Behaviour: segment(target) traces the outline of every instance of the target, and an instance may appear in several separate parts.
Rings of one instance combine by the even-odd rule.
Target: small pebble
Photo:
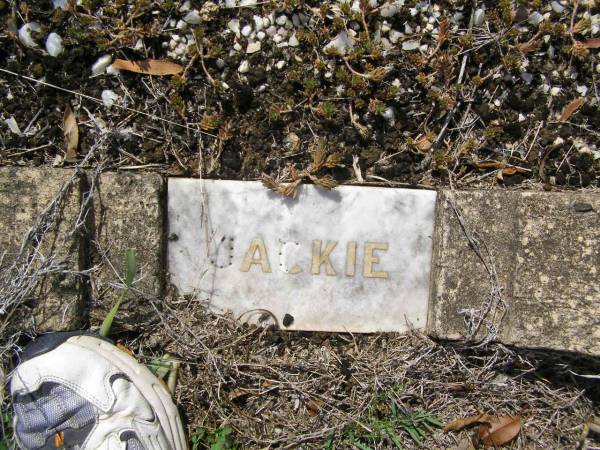
[[[95,76],[99,75],[105,72],[106,68],[110,65],[112,60],[112,56],[110,55],[105,55],[101,57],[92,65],[91,71],[92,69],[92,75]]]
[[[284,60],[281,60],[277,62],[275,66],[276,66],[277,69],[282,70],[286,63]]]
[[[181,13],[189,11],[191,8],[191,4],[190,0],[186,0],[179,9],[179,13],[180,11]]]
[[[57,57],[63,51],[62,38],[56,33],[52,32],[47,37],[45,46],[47,51],[49,55],[53,57]]]
[[[110,108],[119,97],[114,91],[110,90],[103,90],[101,94],[102,101],[105,106]]]
[[[281,16],[277,17],[276,21],[275,21],[277,25],[284,26],[288,20],[286,16],[284,15],[279,15]]]
[[[241,29],[241,33],[244,37],[248,37],[252,31],[252,27],[250,25],[246,25]]]
[[[256,34],[256,38],[260,41],[261,41],[266,37],[266,33],[262,31],[260,31]]]
[[[240,36],[240,24],[238,19],[232,19],[227,23],[227,27],[238,37]]]
[[[220,58],[219,58],[215,60],[215,64],[218,69],[222,69],[224,68],[226,64],[224,60]]]
[[[277,28],[275,26],[271,26],[266,29],[266,34],[272,37],[272,36],[276,35],[277,31]]]
[[[485,18],[485,11],[481,8],[480,8],[475,11],[473,18],[473,25],[477,27],[479,27],[483,25]]]
[[[406,51],[411,51],[415,50],[419,48],[420,44],[418,41],[410,40],[412,41],[406,41],[402,43],[402,49]]]
[[[239,51],[242,50],[242,45],[237,42],[236,42],[233,47],[235,51]]]
[[[254,25],[254,27],[256,31],[259,31],[263,29],[264,25],[263,18],[257,15],[254,15],[253,18],[255,27]]]
[[[540,24],[544,19],[543,15],[536,11],[532,13],[531,13],[528,19],[528,21],[531,25],[536,26]]]
[[[241,73],[247,73],[249,70],[249,62],[246,60],[245,60],[241,62],[238,68],[238,72]]]
[[[24,46],[31,47],[38,47],[38,44],[34,41],[32,36],[32,32],[37,33],[41,32],[41,26],[36,22],[30,22],[25,24],[19,29],[18,34],[19,39]]]
[[[177,21],[175,28],[180,29],[178,30],[183,30],[187,29],[188,24],[183,20],[178,20],[180,21]]]
[[[298,38],[297,40],[295,33],[290,38],[288,42],[288,45],[292,47],[297,47],[299,44]]]
[[[261,43],[257,41],[258,42],[249,42],[247,47],[246,52],[248,54],[252,54],[257,52],[260,51],[261,47]]]
[[[565,7],[562,5],[557,1],[553,1],[551,4],[552,9],[558,14],[562,14],[564,11]]]
[[[186,23],[194,25],[199,25],[202,21],[201,17],[198,11],[194,9],[186,14],[186,15],[183,19]]]
[[[396,30],[391,30],[389,33],[389,39],[391,43],[396,44],[402,36],[402,33]]]

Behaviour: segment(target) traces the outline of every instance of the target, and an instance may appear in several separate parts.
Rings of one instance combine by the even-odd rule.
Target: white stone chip
[[[46,50],[51,57],[56,57],[62,53],[64,49],[61,36],[54,32],[53,32],[48,35],[45,45]]]
[[[38,44],[34,40],[31,33],[36,33],[41,32],[41,27],[39,23],[35,22],[30,22],[23,25],[18,31],[18,35],[19,39],[23,45],[33,48],[34,47],[38,47]]]
[[[558,2],[559,1],[552,1],[551,6],[555,13],[556,12],[558,14],[562,14],[564,11],[565,7]]]
[[[19,135],[20,136],[22,134],[18,124],[13,115],[9,118],[5,119],[5,122],[13,134]]]
[[[354,49],[354,44],[352,38],[344,31],[342,31],[331,41],[324,47],[324,52],[333,51],[342,56],[346,54],[348,50]]]
[[[95,76],[100,75],[105,72],[106,68],[110,65],[112,60],[112,56],[110,55],[103,55],[93,64],[91,69],[92,71],[92,75]]]
[[[299,42],[297,38],[295,32],[290,38],[288,41],[288,45],[291,47],[297,47],[299,44]]]
[[[473,25],[477,27],[479,27],[483,25],[485,18],[485,10],[481,8],[478,8],[475,12],[473,16]]]
[[[543,15],[536,11],[531,13],[528,19],[528,20],[530,24],[536,26],[540,24],[544,19]]]
[[[241,62],[238,68],[238,72],[241,73],[246,73],[249,71],[250,65],[249,67],[249,62],[246,60],[245,60]]]
[[[286,329],[343,332],[403,332],[412,329],[424,329],[427,321],[432,248],[432,240],[436,195],[434,191],[370,187],[342,186],[330,191],[310,185],[301,185],[296,199],[285,198],[268,190],[258,182],[246,182],[173,178],[168,181],[168,216],[169,226],[168,273],[180,293],[192,295],[217,312],[229,311],[244,321],[257,321],[265,309],[275,318],[279,326]]]
[[[252,27],[249,25],[245,25],[241,30],[241,32],[242,36],[247,37],[249,36],[252,31]]]
[[[254,26],[255,30],[258,31],[262,30],[264,26],[263,18],[261,16],[255,15],[253,16]]]
[[[120,98],[118,94],[111,90],[103,90],[101,94],[102,101],[105,106],[110,108],[115,102],[117,100]]]
[[[249,42],[247,47],[246,52],[248,54],[252,54],[257,52],[261,50],[261,43],[258,41],[254,41],[256,42]]]
[[[193,25],[197,25],[203,22],[200,15],[198,11],[194,9],[186,14],[186,16],[182,19],[187,23]]]
[[[420,45],[419,41],[411,40],[410,41],[406,41],[402,43],[402,49],[406,51],[413,51],[419,49]]]
[[[402,36],[402,33],[396,30],[394,30],[392,29],[389,33],[389,41],[394,44],[395,44],[399,41]]]
[[[227,26],[239,39],[240,35],[240,24],[238,19],[231,19],[227,24]]]

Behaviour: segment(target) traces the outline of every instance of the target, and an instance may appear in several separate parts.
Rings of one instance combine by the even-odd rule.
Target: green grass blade
[[[126,255],[126,273],[125,280],[126,288],[111,309],[103,321],[100,330],[100,336],[107,337],[110,331],[114,319],[124,299],[127,292],[132,285],[136,270],[136,259],[135,250],[129,249]]]
[[[126,256],[126,264],[127,268],[126,275],[126,286],[131,289],[134,277],[136,272],[137,266],[135,250],[133,249],[128,249]]]

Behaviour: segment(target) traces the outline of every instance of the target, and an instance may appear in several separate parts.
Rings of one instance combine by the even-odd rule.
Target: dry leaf
[[[263,185],[269,189],[273,191],[288,197],[295,198],[297,189],[301,182],[301,178],[290,183],[280,183],[275,180],[271,177],[269,175],[263,174],[261,180]]]
[[[559,120],[561,122],[566,122],[585,102],[585,98],[579,98],[572,101],[565,106]]]
[[[312,151],[312,171],[317,171],[322,167],[325,162],[327,157],[326,152],[323,145],[317,144]]]
[[[524,43],[517,44],[517,49],[523,53],[528,53],[537,51],[541,49],[542,43],[540,40],[537,40],[533,39],[529,41]]]
[[[308,413],[311,417],[317,416],[322,406],[322,402],[317,400],[313,400],[311,399],[306,405]]]
[[[477,164],[478,168],[481,169],[500,169],[506,167],[506,164],[502,162],[493,160],[491,161],[484,161]]]
[[[342,159],[341,155],[337,153],[335,153],[328,156],[324,164],[325,167],[329,168],[333,168],[339,165],[341,165]]]
[[[116,346],[118,349],[131,356],[135,356],[134,355],[133,351],[124,345],[120,343],[117,343]]]
[[[595,49],[600,48],[600,38],[593,38],[581,43],[585,48],[590,49]]]
[[[501,416],[499,417],[489,417],[490,420],[480,426],[479,431],[479,441],[486,447],[494,447],[503,445],[511,441],[519,434],[521,427],[521,421],[519,416]]]
[[[437,45],[440,46],[446,41],[449,35],[450,27],[450,22],[445,18],[440,22],[438,35],[437,40]]]
[[[78,126],[73,111],[68,103],[64,111],[63,122],[63,132],[66,149],[66,153],[65,160],[73,160],[77,158],[77,151],[79,136]]]
[[[444,432],[453,431],[459,431],[466,427],[476,423],[486,422],[490,416],[484,414],[480,414],[465,418],[456,420],[446,425],[443,429]]]
[[[229,401],[232,401],[238,398],[242,397],[251,393],[252,392],[248,390],[243,388],[236,388],[228,393],[227,396]]]
[[[432,149],[433,144],[430,140],[427,135],[424,135],[418,139],[415,144],[416,149],[420,151],[421,152],[427,152]]]
[[[336,180],[330,175],[326,175],[320,178],[313,175],[309,175],[309,178],[317,185],[325,189],[329,190],[334,188],[339,185],[338,184]]]
[[[163,60],[156,60],[150,59],[139,61],[129,61],[121,59],[116,59],[112,64],[112,68],[116,69],[158,76],[165,75],[174,75],[182,72],[183,68],[181,65]]]

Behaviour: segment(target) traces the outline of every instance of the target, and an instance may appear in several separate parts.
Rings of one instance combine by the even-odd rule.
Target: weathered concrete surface
[[[113,325],[115,329],[138,330],[157,318],[149,298],[158,298],[163,293],[165,272],[164,263],[165,248],[163,234],[166,227],[165,210],[165,182],[159,174],[147,173],[108,172],[101,175],[94,196],[94,212],[95,236],[91,246],[92,250],[92,265],[100,264],[100,270],[92,274],[92,298],[91,319],[94,324],[99,324],[122,293],[121,282],[125,275],[125,257],[128,249],[135,249],[138,269],[135,278],[133,294],[128,294]]]
[[[2,167],[0,172],[0,255],[5,253],[0,270],[7,270],[16,258],[25,235],[36,222],[39,216],[74,174],[71,170],[13,167]],[[77,329],[84,324],[85,308],[83,297],[83,280],[73,274],[61,275],[48,276],[40,287],[26,303],[31,309],[31,317],[36,330],[40,332]],[[66,193],[59,215],[59,219],[48,231],[43,240],[39,257],[34,259],[34,266],[39,267],[40,258],[47,259],[51,257],[64,264],[64,271],[78,271],[80,267],[80,247],[82,243],[81,236],[73,232],[79,211],[81,182],[77,180]],[[28,328],[28,322],[21,325]]]
[[[580,352],[600,356],[600,281],[597,273],[600,260],[600,194],[490,191],[442,191],[438,197],[437,221],[435,234],[429,321],[429,332],[444,338],[454,339],[463,337],[466,330],[462,316],[457,311],[480,307],[489,295],[491,287],[490,278],[483,264],[470,246],[451,203],[461,212],[467,231],[476,232],[491,253],[497,273],[498,284],[503,288],[503,298],[507,305],[507,313],[499,328],[499,339],[506,344]]]

